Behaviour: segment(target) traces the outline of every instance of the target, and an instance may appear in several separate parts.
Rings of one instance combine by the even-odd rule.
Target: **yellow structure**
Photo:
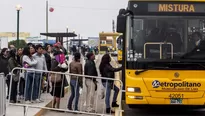
[[[193,33],[198,32],[197,34],[204,38],[205,32],[203,31],[205,23],[205,0],[130,0],[128,6],[129,12],[122,8],[118,18],[118,33],[123,33],[125,36],[126,44],[124,47],[123,52],[125,52],[125,61],[123,65],[125,65],[122,79],[125,86],[125,100],[127,105],[132,108],[133,106],[140,105],[200,105],[204,106],[205,102],[205,78],[204,57],[200,56],[205,52],[200,48],[195,52],[189,54],[190,44],[195,43],[195,42],[190,41]],[[174,38],[170,32],[178,34]],[[170,40],[166,39],[170,36]],[[176,41],[171,41],[176,38]],[[157,35],[159,32],[160,36]]]
[[[17,36],[17,33],[11,32],[0,32],[0,37],[5,37],[12,38]],[[19,37],[26,38],[26,37],[30,37],[30,33],[26,32],[20,32],[19,35]]]
[[[105,54],[108,49],[110,50],[108,51],[115,51],[116,49],[116,38],[121,34],[119,33],[107,33],[101,32],[103,33],[99,33],[99,41],[100,39],[99,44],[99,50],[100,54]]]
[[[0,32],[0,37],[4,37],[8,38],[8,41],[16,40],[17,34],[16,32]],[[30,33],[26,32],[20,32],[19,35],[20,39],[26,40],[27,37],[30,37]]]
[[[117,40],[117,59],[119,64],[123,63],[122,62],[122,54],[123,40],[123,36],[122,35],[118,37]]]

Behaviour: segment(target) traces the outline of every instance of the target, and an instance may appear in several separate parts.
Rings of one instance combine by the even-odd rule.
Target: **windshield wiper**
[[[148,71],[148,69],[144,69],[146,70],[142,70],[138,71],[138,70],[134,73],[137,75],[138,75],[144,72]]]

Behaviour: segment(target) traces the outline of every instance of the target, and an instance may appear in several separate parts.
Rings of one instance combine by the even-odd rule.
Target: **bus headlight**
[[[143,96],[128,96],[129,98],[134,99],[142,100],[143,98]]]
[[[127,90],[129,92],[134,92],[141,93],[141,89],[138,87],[128,87]]]

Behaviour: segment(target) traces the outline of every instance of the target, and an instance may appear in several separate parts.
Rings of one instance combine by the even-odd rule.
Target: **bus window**
[[[191,50],[184,46],[189,46],[188,44],[191,36],[189,35],[194,32],[189,32],[187,31],[194,28],[195,31],[199,32],[203,35],[202,31],[203,29],[204,23],[203,19],[195,19],[198,17],[184,17],[186,16],[180,17],[175,16],[169,17],[170,18],[159,16],[155,16],[157,17],[135,17],[133,22],[134,24],[132,31],[131,38],[132,40],[133,38],[133,42],[129,41],[130,42],[128,48],[136,53],[140,53],[142,54],[142,58],[149,59],[149,58],[153,59],[171,59],[180,58],[182,55],[188,53],[186,52]],[[163,43],[161,50],[160,49],[160,44]],[[150,24],[149,20],[153,20]],[[147,35],[147,31],[151,32]],[[141,20],[141,24],[140,25],[139,20]],[[151,27],[152,27],[152,30],[150,31]],[[154,28],[153,25],[154,25],[156,26]],[[145,48],[144,50],[144,46],[146,46]],[[173,50],[172,52],[172,48],[173,46]]]

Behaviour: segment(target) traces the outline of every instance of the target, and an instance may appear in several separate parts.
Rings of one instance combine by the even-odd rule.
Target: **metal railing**
[[[70,113],[78,113],[92,115],[108,115],[112,113],[106,113],[106,105],[105,101],[107,101],[107,109],[110,103],[108,103],[110,98],[112,88],[117,93],[113,95],[113,99],[116,100],[116,97],[119,97],[119,108],[118,112],[122,112],[121,102],[122,94],[122,84],[121,80],[102,77],[99,77],[84,75],[75,74],[59,72],[48,71],[22,68],[14,68],[11,73],[11,80],[16,77],[15,76],[14,70],[20,70],[24,72],[25,83],[23,99],[16,101],[18,102],[13,102],[14,98],[19,99],[13,94],[11,93],[15,90],[12,90],[13,82],[11,81],[10,82],[9,101],[8,105],[17,106],[22,106],[24,110],[24,116],[27,116],[28,108],[36,108],[49,110],[56,111],[60,111]],[[66,93],[64,89],[65,87],[66,78],[70,78],[70,92]],[[44,84],[47,90],[49,90],[49,83],[51,86],[51,91],[41,92],[42,84]],[[40,106],[39,104],[42,102],[48,102],[52,100],[52,104],[49,106]],[[41,75],[47,75],[49,82],[45,83],[42,81],[45,77]],[[81,95],[80,90],[81,84],[83,84],[83,91]],[[103,93],[100,88],[102,84],[105,90]],[[67,104],[63,106],[62,102]],[[70,98],[66,98],[68,94]],[[86,106],[82,105],[86,102]],[[119,84],[119,87],[115,86]],[[60,102],[58,105],[58,100]],[[73,103],[74,100],[74,105]]]
[[[170,45],[171,47],[171,59],[173,59],[173,44],[169,42],[148,42],[144,44],[144,58],[146,58],[146,46],[149,45],[159,45],[160,49],[160,58],[161,60],[163,56],[162,53],[163,55],[163,50],[162,46],[165,45]]]
[[[6,83],[4,74],[2,73],[0,73],[0,87],[1,85],[0,90],[0,116],[5,116],[6,114],[6,84],[4,83]]]

